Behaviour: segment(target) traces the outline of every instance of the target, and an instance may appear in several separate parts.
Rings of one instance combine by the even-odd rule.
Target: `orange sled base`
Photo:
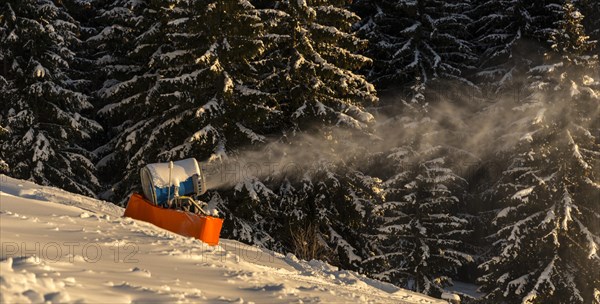
[[[219,244],[220,233],[223,223],[223,219],[210,216],[195,214],[173,209],[167,209],[156,206],[147,200],[140,194],[134,193],[130,198],[123,216],[151,223],[159,227],[184,236],[193,237],[199,239],[212,246]]]

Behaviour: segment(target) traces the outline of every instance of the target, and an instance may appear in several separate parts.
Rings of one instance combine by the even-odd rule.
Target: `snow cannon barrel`
[[[206,184],[204,176],[198,163],[195,158],[191,158],[168,163],[159,163],[149,164],[142,168],[140,172],[141,180],[144,196],[154,204],[163,207],[168,207],[168,202],[176,196],[189,196],[195,194],[200,195],[206,192]]]

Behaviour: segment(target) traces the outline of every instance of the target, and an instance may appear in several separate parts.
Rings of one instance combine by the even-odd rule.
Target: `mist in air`
[[[467,86],[457,88],[451,92],[438,93],[427,105],[405,103],[398,97],[386,97],[379,102],[395,106],[377,107],[373,114],[376,120],[369,130],[359,131],[341,127],[327,128],[318,133],[297,135],[290,141],[273,141],[257,149],[246,149],[228,157],[201,161],[209,189],[228,189],[247,180],[276,179],[287,178],[292,179],[306,177],[313,165],[358,166],[370,155],[388,152],[395,148],[409,146],[415,151],[439,148],[449,149],[462,155],[457,163],[447,164],[459,174],[465,175],[472,174],[477,167],[486,164],[494,166],[506,151],[510,151],[520,142],[527,139],[537,127],[558,120],[563,131],[572,126],[571,96],[578,87],[577,82],[571,82],[570,94],[548,93],[529,93],[525,87],[517,87],[507,93],[483,97],[481,92]],[[417,153],[413,158],[405,159],[404,166],[417,166],[422,159]],[[581,72],[580,80],[583,85],[599,81]],[[581,127],[587,128],[599,123],[598,119],[585,122]],[[600,105],[594,109],[593,117],[600,117]],[[490,168],[496,174],[501,174],[500,168]],[[591,91],[582,94],[595,94]]]

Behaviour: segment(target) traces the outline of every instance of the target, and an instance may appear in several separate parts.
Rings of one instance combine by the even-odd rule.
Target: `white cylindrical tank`
[[[169,200],[177,196],[187,196],[204,194],[207,190],[204,176],[198,162],[192,158],[172,162],[172,170],[169,163],[159,163],[149,164],[141,169],[140,175],[144,196],[155,204],[161,206],[166,207]]]

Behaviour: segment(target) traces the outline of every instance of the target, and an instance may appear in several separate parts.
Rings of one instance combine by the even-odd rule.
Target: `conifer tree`
[[[119,127],[124,131],[111,143],[118,148],[107,160],[129,154],[127,162],[133,181],[137,175],[135,168],[146,162],[190,156],[202,159],[231,155],[237,147],[264,142],[267,135],[291,129],[298,130],[300,125],[311,126],[321,118],[330,125],[339,123],[364,128],[372,117],[361,109],[361,102],[371,103],[375,100],[373,87],[361,77],[348,70],[369,61],[365,58],[348,51],[363,43],[353,35],[336,29],[348,30],[357,17],[341,8],[331,5],[308,6],[301,3],[281,3],[282,10],[256,10],[248,2],[190,1],[169,6],[162,4],[167,16],[162,18],[171,46],[160,48],[162,55],[154,61],[165,68],[153,74],[163,77],[156,82],[153,91],[156,96],[145,97],[144,102],[123,98],[115,98],[119,103],[109,104],[99,112],[104,116],[114,116],[133,127]],[[317,11],[328,23],[324,25],[313,23]],[[281,18],[265,22],[267,29],[261,24],[260,17]],[[264,52],[276,44],[279,49],[273,52]],[[130,80],[117,85],[113,87],[129,86]],[[117,92],[109,87],[99,92]],[[119,112],[119,104],[125,105],[125,100],[128,106]],[[128,114],[136,104],[141,106]],[[160,109],[153,109],[154,104],[160,105]],[[146,124],[136,117],[144,117]],[[128,93],[124,96],[141,96]]]
[[[594,71],[593,67],[597,66],[598,54],[590,56],[586,53],[594,47],[594,42],[589,40],[583,25],[583,15],[571,0],[565,0],[560,5],[553,3],[546,5],[546,12],[554,18],[548,20],[553,22],[542,31],[549,43],[544,54],[543,61],[539,61],[530,67],[528,74],[530,89],[536,91],[548,89],[559,90],[568,90],[574,84],[580,83],[582,74],[589,74]]]
[[[97,78],[105,83],[95,84],[98,91],[100,88],[101,105],[114,102],[111,98],[118,98],[109,94],[108,89],[121,82],[128,80],[135,75],[141,75],[145,72],[144,67],[151,53],[147,53],[142,56],[138,55],[135,48],[145,43],[154,42],[155,37],[139,42],[140,35],[154,26],[158,26],[160,20],[159,15],[160,11],[157,7],[150,4],[157,2],[147,1],[114,0],[96,2],[94,9],[95,14],[91,16],[83,16],[89,25],[86,43],[90,57],[94,60],[94,73],[99,74],[91,77]]]
[[[233,191],[219,190],[218,198],[213,200],[226,215],[230,223],[225,223],[225,230],[235,237],[276,250],[295,253],[299,257],[305,259],[319,259],[350,269],[363,271],[362,259],[368,255],[367,243],[369,226],[367,222],[373,207],[382,201],[379,179],[364,173],[361,165],[365,149],[354,143],[343,143],[336,141],[323,142],[319,134],[302,136],[289,143],[275,142],[250,153],[242,152],[243,158],[247,163],[235,163],[224,166],[223,171],[211,175],[218,179],[224,175],[237,176]],[[252,174],[261,170],[270,170],[267,174]],[[332,138],[345,137],[336,133]]]
[[[281,111],[279,127],[284,133],[282,140],[292,149],[314,149],[304,142],[301,135],[308,132],[325,143],[343,141],[338,132],[332,132],[332,126],[339,126],[362,132],[370,128],[374,118],[362,108],[376,102],[374,87],[354,71],[370,63],[370,59],[356,53],[367,43],[350,32],[352,24],[359,18],[345,8],[345,1],[277,1],[271,9],[260,10],[267,35],[263,35],[266,51],[256,68],[260,75],[258,85],[261,91],[271,93],[277,109]],[[359,231],[364,228],[364,217],[371,204],[370,198],[377,197],[369,185],[377,183],[355,170],[342,168],[335,157],[322,157],[306,158],[311,163],[297,176],[288,176],[283,182],[275,180],[270,183],[272,189],[278,189],[280,205],[276,208],[280,217],[285,218],[283,229],[286,246],[304,258],[316,258],[317,253],[325,255],[325,259],[353,269],[359,269],[362,257],[364,240]],[[322,150],[324,144],[318,144],[315,149]],[[351,151],[342,149],[346,155]],[[310,238],[306,243],[302,238]]]
[[[472,256],[464,250],[467,248],[465,241],[470,233],[468,220],[458,214],[465,202],[464,181],[447,166],[448,158],[442,155],[450,155],[441,147],[429,147],[419,152],[409,145],[393,149],[385,155],[384,164],[392,166],[391,174],[383,184],[384,193],[386,201],[382,204],[375,207],[372,220],[376,226],[374,237],[370,244],[373,249],[372,256],[364,261],[369,273],[375,277],[418,292],[439,296],[443,291],[444,287],[452,285],[452,276],[456,276],[458,269],[472,262]]]
[[[169,105],[159,100],[159,75],[166,75],[169,65],[164,60],[167,53],[174,50],[173,44],[167,37],[167,23],[170,17],[177,12],[169,8],[169,1],[153,1],[146,3],[123,1],[115,1],[100,11],[97,22],[104,27],[95,35],[89,38],[87,42],[98,50],[95,55],[97,67],[101,67],[101,73],[107,77],[96,92],[102,106],[98,111],[99,118],[108,127],[109,141],[96,151],[103,157],[97,165],[109,186],[108,190],[102,195],[105,199],[120,200],[133,189],[139,179],[137,173],[142,163],[132,163],[132,158],[137,152],[144,139],[150,135],[151,126],[159,124],[162,112],[169,108]],[[116,167],[124,169],[116,174],[113,169]]]
[[[357,53],[361,49],[365,47],[367,41],[359,38],[351,32],[351,26],[360,19],[345,8],[346,1],[340,0],[314,1],[277,1],[275,10],[264,23],[273,25],[271,32],[277,39],[269,44],[276,48],[263,59],[269,63],[262,72],[267,76],[260,83],[261,90],[274,93],[279,107],[288,123],[286,127],[294,130],[305,131],[318,125],[327,126],[338,125],[359,129],[367,129],[372,122],[372,116],[363,110],[363,106],[372,105],[377,99],[373,85],[355,71],[364,66],[370,64],[371,60]]]
[[[0,143],[4,143],[8,138],[9,130],[2,125],[6,123],[3,118],[4,114],[3,112],[0,112]],[[5,174],[9,172],[9,168],[8,164],[5,160],[9,155],[2,149],[0,152],[0,173]],[[4,71],[0,75],[0,92],[5,93],[8,89],[8,81],[4,77],[5,74]],[[1,24],[2,28],[0,28],[0,35],[3,35],[6,31],[5,24]],[[5,56],[1,56],[0,59],[3,62]],[[3,67],[5,67],[3,63]]]
[[[382,202],[383,198],[381,194],[381,179],[370,176],[356,169],[357,165],[347,161],[334,161],[322,159],[309,164],[307,168],[303,168],[302,176],[291,176],[282,185],[279,192],[281,199],[278,209],[281,215],[285,219],[283,227],[284,231],[282,238],[286,240],[290,250],[303,259],[321,259],[344,268],[360,271],[364,271],[363,259],[368,257],[368,232],[371,228],[368,223],[373,208]]]
[[[529,62],[540,55],[535,44],[527,44],[528,39],[534,41],[539,40],[537,27],[531,14],[528,10],[528,1],[515,0],[511,1],[481,0],[475,2],[474,15],[478,17],[472,24],[478,48],[481,53],[480,58],[480,70],[477,74],[481,82],[490,84],[492,90],[497,92],[511,88],[528,69]]]
[[[467,27],[471,19],[466,15],[470,7],[469,1],[388,0],[358,1],[357,5],[366,15],[358,26],[361,33],[370,40],[370,46],[366,54],[376,59],[368,74],[368,78],[383,88],[398,89],[414,102],[424,102],[426,90],[435,82],[438,89],[445,89],[444,82],[473,86],[469,79],[468,74],[473,71],[473,65],[476,59],[472,44],[469,41]]]
[[[1,174],[5,174],[9,172],[9,167],[4,158],[8,157],[4,155],[4,150],[0,152],[0,172]],[[7,139],[8,135],[8,129],[5,128],[0,125],[0,141],[3,142]],[[4,87],[0,85],[0,92],[4,92]],[[2,121],[2,119],[0,116],[0,121]],[[4,79],[0,79],[1,82]]]
[[[590,0],[574,0],[573,2],[580,10],[584,17],[583,23],[585,28],[586,33],[590,36],[590,40],[595,42],[596,49],[595,49],[598,54],[598,48],[596,48],[600,46],[600,4],[598,1]]]
[[[233,183],[233,190],[223,190],[211,192],[211,201],[226,218],[226,222],[223,228],[223,234],[230,236],[235,239],[281,252],[286,252],[284,242],[280,239],[284,234],[281,230],[285,223],[280,220],[283,214],[279,208],[278,202],[286,199],[272,190],[273,184],[269,183],[270,178],[263,179],[250,173],[253,169],[249,167],[244,168],[229,166],[230,173],[237,174],[237,182]]]
[[[77,22],[78,26],[77,38],[80,40],[77,44],[73,45],[72,50],[76,55],[70,63],[70,77],[77,80],[73,82],[73,90],[80,92],[88,96],[89,100],[95,107],[97,106],[94,93],[98,79],[102,78],[98,68],[95,64],[93,56],[95,52],[95,47],[88,44],[86,40],[91,36],[97,34],[97,26],[95,19],[98,9],[97,5],[103,1],[60,0],[54,2],[59,4],[67,10],[72,18]],[[90,116],[97,119],[93,112]],[[101,133],[98,139],[103,137]],[[96,143],[93,148],[97,147]]]
[[[597,137],[599,124],[598,85],[588,74],[597,68],[596,58],[582,55],[590,45],[581,25],[582,18],[570,1],[565,1],[551,30],[547,32],[551,53],[546,54],[547,63],[530,69],[532,97],[516,109],[523,111],[516,119],[529,122],[529,127],[523,133],[512,157],[511,163],[494,189],[494,197],[502,205],[494,221],[497,232],[493,235],[495,254],[479,267],[485,272],[480,279],[487,300],[530,303],[588,303],[598,301],[600,286],[600,259],[596,251],[600,244],[598,220],[600,211],[597,198],[600,194],[598,183],[598,154],[600,142]]]
[[[582,31],[581,20],[583,16],[573,5],[570,1],[527,1],[515,0],[505,1],[478,1],[473,13],[480,16],[472,25],[475,33],[477,44],[482,52],[480,63],[481,71],[477,73],[483,83],[489,85],[491,90],[496,93],[504,93],[513,89],[521,90],[531,85],[540,85],[536,77],[551,71],[562,65],[560,56],[554,56],[552,49],[567,46],[549,45],[547,41],[558,41],[556,35],[564,35],[566,29],[573,31],[573,37],[582,37]],[[586,39],[575,43],[581,47],[590,42]],[[567,38],[563,43],[569,44],[576,41],[567,42]],[[573,22],[569,22],[568,19],[578,19]],[[552,58],[546,58],[549,53]]]
[[[78,34],[79,26],[71,17],[64,7],[56,5],[54,1],[40,0],[27,0],[25,1],[6,1],[2,3],[0,18],[0,60],[2,67],[0,80],[2,84],[0,124],[9,133],[1,143],[2,160],[7,163],[12,176],[31,180],[43,185],[51,185],[79,193],[94,196],[99,184],[92,161],[93,156],[83,144],[103,129],[98,123],[85,117],[85,112],[93,107],[87,96],[74,90],[74,86],[79,80],[71,77],[71,63],[77,58],[72,48],[79,43]]]
[[[497,254],[480,266],[486,273],[481,279],[482,289],[488,293],[487,299],[529,303],[591,303],[600,290],[600,260],[597,251],[600,246],[600,207],[597,199],[600,194],[597,152],[600,148],[598,139],[588,131],[589,126],[598,129],[598,121],[591,116],[599,114],[598,99],[588,97],[576,97],[558,101],[537,111],[549,114],[535,116],[530,133],[525,135],[518,147],[518,154],[495,190],[504,208],[499,211],[493,223],[499,228],[494,236]]]
[[[140,76],[136,72],[131,79],[107,88],[100,93],[120,101],[108,105],[99,111],[102,115],[125,122],[116,138],[109,145],[115,146],[116,151],[108,156],[106,164],[116,161],[127,165],[127,174],[123,183],[117,187],[120,196],[129,192],[137,179],[137,168],[146,163],[193,156],[200,159],[227,157],[236,147],[263,142],[266,138],[260,134],[269,132],[277,120],[278,113],[270,95],[256,89],[254,62],[264,49],[260,36],[262,29],[256,10],[247,1],[184,1],[176,3],[154,3],[155,7],[144,10],[147,14],[156,14],[145,18],[153,21],[136,40],[136,47],[127,57],[132,58],[151,58],[148,62],[142,65],[147,72]]]

